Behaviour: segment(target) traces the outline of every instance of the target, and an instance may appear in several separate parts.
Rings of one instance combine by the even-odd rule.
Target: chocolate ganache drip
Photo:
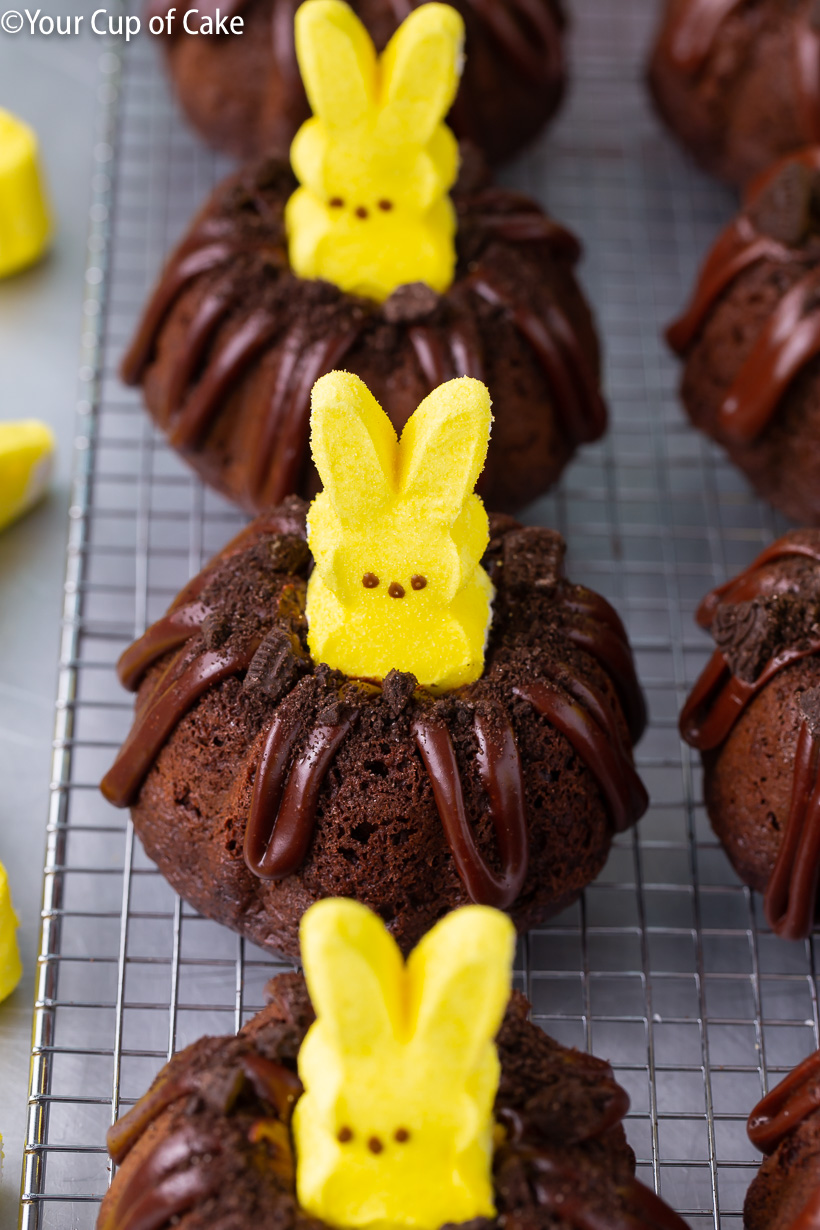
[[[281,207],[295,182],[284,164],[272,163],[242,174],[219,207],[237,214],[205,214],[169,259],[120,368],[124,382],[138,385],[155,359],[164,326],[180,301],[204,278],[208,289],[181,328],[158,417],[175,449],[194,454],[201,448],[226,399],[258,363],[266,361],[271,368],[265,395],[267,407],[251,457],[242,501],[250,508],[272,508],[299,487],[308,461],[310,392],[320,375],[339,367],[376,320],[405,324],[421,376],[430,389],[456,376],[484,377],[483,341],[475,323],[476,297],[503,309],[532,350],[547,382],[565,436],[572,446],[599,438],[606,429],[607,410],[569,317],[554,298],[539,312],[514,299],[482,263],[482,251],[496,240],[515,245],[545,244],[557,257],[574,264],[581,251],[575,238],[524,196],[486,186],[457,198],[469,211],[470,270],[441,299],[446,309],[436,313],[440,298],[423,284],[401,287],[382,305],[337,292],[323,283],[300,283],[289,270]],[[321,333],[305,313],[293,313],[293,294],[297,285],[312,287]],[[424,324],[424,314],[437,314],[435,323]],[[248,281],[256,288],[248,302]]]
[[[820,1051],[815,1051],[760,1101],[750,1114],[747,1124],[748,1139],[763,1153],[770,1154],[800,1123],[820,1109]]]
[[[284,570],[273,626],[266,631],[255,621],[238,631],[210,604],[208,587],[221,565],[248,550],[255,530],[252,525],[183,590],[173,608],[123,654],[118,667],[122,684],[135,691],[152,669],[156,676],[139,701],[132,730],[100,788],[115,806],[131,806],[171,732],[207,689],[238,675],[276,704],[259,751],[244,839],[244,860],[259,878],[278,880],[299,870],[307,857],[316,823],[320,792],[336,753],[358,720],[361,705],[381,694],[394,716],[410,706],[412,736],[428,775],[444,833],[458,873],[471,900],[505,909],[519,897],[528,869],[528,823],[522,768],[510,713],[499,703],[481,700],[472,705],[477,770],[498,844],[500,871],[494,871],[477,847],[466,807],[460,770],[451,734],[432,697],[417,688],[413,676],[391,672],[381,685],[349,679],[317,711],[313,706],[314,682],[324,667],[313,668],[302,643],[304,574],[308,561],[302,505],[293,500],[292,511],[279,511],[254,523],[271,559]],[[631,747],[606,696],[559,659],[542,661],[544,677],[510,689],[509,704],[526,703],[562,734],[597,781],[615,829],[620,832],[642,816],[649,800],[632,762]],[[600,596],[562,579],[562,540],[549,531],[517,529],[509,518],[503,535],[507,567],[500,570],[499,583],[513,589],[521,583],[517,568],[531,585],[533,560],[542,559],[542,579],[553,600],[558,635],[596,660],[612,680],[632,740],[642,733],[645,711],[624,627],[612,607]]]
[[[672,64],[689,77],[695,78],[701,73],[712,52],[721,26],[733,13],[749,5],[749,0],[690,0],[677,6],[677,14],[666,33],[665,50]],[[793,34],[794,78],[797,87],[799,114],[804,140],[808,143],[820,141],[820,32],[817,27],[816,9],[811,0],[797,0]]]
[[[592,1209],[583,1171],[560,1161],[549,1151],[525,1143],[504,1147],[496,1163],[499,1180],[503,1184],[507,1168],[524,1166],[528,1174],[530,1195],[535,1206],[546,1211],[562,1224],[581,1230],[633,1230],[641,1226],[655,1230],[686,1230],[686,1224],[660,1197],[634,1177],[616,1187],[618,1205],[606,1210]],[[506,1230],[525,1230],[531,1223],[526,1209],[505,1215],[504,1224]]]
[[[140,1143],[148,1130],[168,1109],[183,1103],[188,1113],[180,1117],[173,1129],[143,1156],[124,1181],[117,1183],[104,1203],[97,1230],[159,1230],[216,1194],[225,1177],[219,1169],[223,1154],[236,1149],[238,1141],[223,1130],[240,1113],[247,1149],[287,1189],[293,1189],[295,1169],[289,1122],[303,1087],[294,1070],[260,1053],[253,1040],[241,1035],[237,1038],[204,1038],[173,1058],[150,1089],[108,1132],[107,1147],[113,1161],[120,1166]]]
[[[820,564],[820,531],[802,530],[789,533],[766,549],[746,570],[705,597],[696,613],[699,625],[710,629],[721,644],[724,612],[728,612],[725,645],[715,651],[695,685],[681,713],[680,728],[684,740],[702,752],[717,749],[723,744],[748,706],[779,673],[795,662],[820,654],[820,606],[810,604],[805,616],[792,619],[786,634],[794,639],[785,644],[778,609],[788,591],[788,578],[777,578],[770,568],[778,562],[801,557]],[[811,689],[800,697],[801,720],[796,750],[790,809],[774,867],[764,894],[764,912],[772,929],[785,939],[800,939],[810,934],[815,914],[820,876],[820,689]]]
[[[788,1150],[790,1138],[800,1127],[820,1110],[820,1051],[816,1051],[795,1068],[787,1077],[764,1097],[754,1109],[748,1119],[747,1130],[750,1141],[767,1156],[773,1154],[781,1145]],[[816,1230],[820,1223],[820,1188],[816,1184],[807,1201],[789,1221],[789,1230]],[[801,1159],[799,1145],[795,1149],[794,1162],[799,1165]],[[808,1164],[816,1163],[816,1159],[809,1157]],[[764,1160],[763,1169],[768,1165]]]
[[[786,292],[761,331],[724,396],[717,418],[718,434],[728,442],[739,444],[752,443],[767,427],[794,378],[820,351],[820,249],[809,241],[818,229],[820,193],[820,147],[816,146],[789,156],[757,180],[749,190],[743,211],[718,238],[702,268],[694,295],[686,314],[666,330],[668,343],[681,357],[686,355],[723,292],[739,274],[764,261],[805,266],[805,271]],[[820,67],[820,46],[817,52]]]

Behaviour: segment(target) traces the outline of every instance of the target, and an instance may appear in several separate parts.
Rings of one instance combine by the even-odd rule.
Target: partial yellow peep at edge
[[[500,1068],[494,1041],[509,997],[515,938],[513,925],[505,915],[483,906],[469,906],[445,916],[422,940],[406,962],[379,917],[353,901],[329,899],[313,905],[302,918],[301,941],[305,976],[317,1019],[308,1032],[299,1054],[299,1073],[306,1091],[296,1105],[293,1123],[297,1160],[297,1196],[303,1209],[336,1227],[405,1227],[423,1230],[495,1215],[492,1180],[493,1108]]]
[[[288,201],[285,217],[291,267],[299,277],[329,280],[344,291],[383,301],[400,285],[420,281],[443,293],[454,277],[456,216],[448,194],[459,168],[456,138],[442,121],[454,99],[462,66],[464,29],[462,17],[450,6],[432,2],[416,8],[398,29],[379,59],[365,27],[344,0],[307,0],[297,11],[295,22],[296,48],[304,83],[314,115],[301,127],[291,147],[292,168],[301,186]]]
[[[494,590],[480,562],[489,540],[488,516],[473,488],[485,461],[492,418],[489,394],[483,383],[465,376],[438,387],[422,402],[406,424],[399,443],[389,419],[361,380],[347,372],[332,372],[318,380],[312,393],[312,454],[324,486],[308,513],[308,540],[316,564],[307,589],[308,642],[313,658],[351,676],[381,680],[393,669],[414,674],[420,685],[437,690],[451,689],[477,679],[482,673]]]
[[[52,474],[55,449],[55,439],[50,427],[36,419],[15,422],[0,422],[0,530],[27,511],[44,495]]]
[[[51,227],[39,165],[37,137],[30,127],[7,111],[0,108],[0,277],[11,275],[31,264],[41,256],[49,240]]]
[[[13,907],[7,874],[4,866],[0,862],[0,1000],[5,999],[15,988],[23,974],[16,934],[18,920]]]

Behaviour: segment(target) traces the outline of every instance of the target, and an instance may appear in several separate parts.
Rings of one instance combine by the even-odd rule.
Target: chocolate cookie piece
[[[750,1186],[744,1205],[744,1225],[747,1230],[810,1230],[820,1222],[820,1052],[815,1052],[792,1072],[761,1101],[748,1118],[748,1134],[753,1143],[766,1154],[757,1175]]]
[[[744,184],[783,155],[820,140],[820,79],[815,68],[820,52],[820,27],[815,0],[665,0],[648,70],[649,85],[659,113],[685,147],[708,172],[733,183]]]
[[[293,135],[309,113],[295,55],[293,25],[298,0],[231,0],[218,6],[223,17],[241,16],[245,22],[241,36],[185,33],[178,13],[170,35],[164,39],[171,79],[183,108],[192,124],[210,144],[237,158],[252,159],[273,153],[286,157]],[[560,0],[452,0],[466,26],[466,61],[459,94],[448,121],[458,136],[476,143],[493,163],[505,161],[533,139],[558,108],[563,95],[566,75],[563,41],[565,18]],[[420,0],[349,0],[380,51]],[[149,0],[149,16],[166,15],[169,0]],[[213,6],[206,4],[195,21],[213,12]]]
[[[691,421],[722,446],[761,496],[798,522],[820,525],[820,147],[814,146],[778,164],[749,189],[742,212],[717,240],[703,265],[688,312],[667,331],[669,343],[685,362],[680,393]]]
[[[615,831],[634,823],[646,807],[646,795],[633,767],[631,745],[644,727],[644,708],[625,631],[608,602],[562,575],[562,540],[547,531],[524,530],[509,518],[491,519],[492,552],[484,560],[497,588],[485,670],[476,683],[436,697],[418,688],[412,675],[391,673],[379,687],[310,662],[302,609],[307,561],[296,573],[282,572],[279,540],[304,523],[305,507],[296,500],[253,524],[189,585],[168,613],[122,656],[119,669],[122,682],[138,692],[135,724],[102,787],[109,800],[130,807],[145,850],[180,894],[204,913],[269,948],[296,956],[298,923],[306,907],[321,896],[351,896],[378,912],[405,951],[446,911],[473,899],[507,909],[522,931],[569,904],[601,869]],[[229,630],[217,649],[209,648],[202,631],[207,620]]]
[[[764,908],[769,925],[784,938],[796,939],[810,934],[816,913],[820,859],[820,566],[820,530],[795,531],[769,547],[747,571],[706,597],[698,613],[699,622],[713,632],[718,648],[694,688],[681,715],[681,734],[703,754],[704,794],[711,823],[741,879],[764,895]]]
[[[205,481],[252,513],[266,510],[291,494],[314,495],[319,483],[309,457],[309,396],[315,380],[338,367],[359,375],[388,413],[398,432],[430,389],[460,374],[483,379],[493,397],[495,419],[487,463],[477,487],[491,508],[517,509],[550,488],[580,443],[598,438],[606,429],[607,413],[599,388],[599,351],[592,316],[572,271],[580,250],[576,240],[525,196],[490,186],[474,159],[465,156],[462,179],[453,196],[458,216],[456,277],[443,296],[417,284],[401,287],[382,305],[347,294],[324,281],[297,279],[288,266],[283,213],[295,183],[286,163],[271,161],[247,167],[219,185],[170,259],[122,365],[124,380],[141,385],[148,410],[174,446]]]
[[[290,1118],[300,1092],[295,1057],[313,1015],[301,975],[283,975],[269,985],[272,1002],[233,1038],[205,1038],[179,1054],[163,1069],[146,1095],[108,1133],[108,1147],[119,1168],[101,1208],[96,1230],[121,1230],[148,1223],[157,1230],[172,1224],[183,1230],[323,1229],[324,1224],[302,1212],[296,1200]],[[478,1230],[497,1230],[501,1227],[628,1226],[659,1230],[686,1230],[679,1217],[634,1177],[635,1162],[621,1123],[630,1101],[606,1062],[559,1045],[527,1020],[529,1004],[514,992],[496,1042],[502,1073],[494,1108],[501,1141],[495,1152],[494,1181],[497,1217],[467,1224]]]

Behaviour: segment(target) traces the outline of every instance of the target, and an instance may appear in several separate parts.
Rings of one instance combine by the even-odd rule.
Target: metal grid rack
[[[587,254],[582,270],[604,336],[613,430],[574,461],[558,491],[529,510],[528,521],[559,527],[570,543],[570,574],[605,593],[626,618],[649,701],[652,723],[637,752],[653,805],[636,832],[619,837],[604,873],[577,905],[521,943],[518,970],[539,1022],[559,1039],[609,1057],[633,1101],[627,1127],[643,1176],[696,1227],[734,1228],[757,1160],[744,1132],[745,1115],[771,1081],[820,1044],[815,941],[788,945],[768,933],[755,897],[739,884],[711,833],[702,808],[698,760],[678,739],[675,716],[708,651],[691,615],[703,592],[745,563],[782,527],[710,445],[686,424],[675,398],[676,370],[659,332],[685,301],[699,258],[733,207],[728,194],[698,176],[652,116],[642,86],[642,62],[656,6],[645,0],[572,0],[573,91],[557,125],[506,178],[540,198],[583,236]],[[181,904],[143,854],[122,814],[105,804],[95,787],[130,724],[131,702],[117,686],[112,665],[124,646],[161,612],[188,576],[236,530],[240,516],[199,484],[155,434],[135,395],[117,383],[116,363],[164,255],[223,168],[187,130],[168,100],[153,39],[145,37],[101,57],[101,119],[89,245],[75,490],[71,519],[27,1149],[23,1176],[22,1225],[28,1230],[91,1229],[110,1175],[102,1140],[109,1122],[142,1093],[169,1053],[207,1032],[231,1032],[259,1008],[276,961]]]

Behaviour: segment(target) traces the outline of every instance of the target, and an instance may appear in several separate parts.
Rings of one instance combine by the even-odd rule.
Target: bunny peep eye
[[[383,211],[387,212],[393,209],[393,202],[390,200],[385,198],[378,201],[378,208]]]
[[[370,1137],[367,1143],[369,1151],[377,1155],[383,1151],[384,1146],[379,1137],[374,1135],[375,1136]]]
[[[416,574],[411,579],[411,586],[414,591],[419,591],[425,588],[427,584],[427,579],[424,575]]]
[[[403,1127],[398,1127],[394,1133],[394,1138],[397,1143],[403,1144],[408,1142],[410,1138],[410,1134],[409,1130]]]
[[[329,207],[336,209],[340,209],[344,207],[344,202],[343,198],[337,196],[329,199]]]
[[[397,582],[391,582],[388,591],[389,596],[399,599],[405,597],[405,591],[403,586]]]
[[[341,1144],[349,1143],[353,1138],[354,1134],[351,1128],[344,1124],[339,1130],[337,1134],[337,1139]]]
[[[379,584],[379,578],[371,572],[363,574],[362,581],[363,586],[367,589],[371,589],[376,588]]]
[[[363,220],[368,218],[369,214],[368,209],[364,206],[357,206],[354,212],[356,217]]]

